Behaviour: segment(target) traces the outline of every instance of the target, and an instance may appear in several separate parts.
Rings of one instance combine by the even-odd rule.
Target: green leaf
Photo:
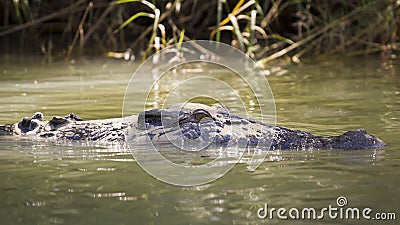
[[[289,44],[294,44],[295,42],[278,34],[272,34],[271,37],[278,40],[285,42]]]
[[[128,19],[122,24],[119,26],[118,30],[120,30],[127,26],[129,24],[134,20],[138,18],[139,17],[140,17],[144,16],[149,17],[154,19],[154,15],[150,13],[143,12],[139,12],[132,16]]]
[[[157,9],[155,8],[157,7],[153,4],[145,0],[117,0],[116,3],[116,4],[120,4],[134,2],[140,2],[145,5],[152,9],[153,10]]]

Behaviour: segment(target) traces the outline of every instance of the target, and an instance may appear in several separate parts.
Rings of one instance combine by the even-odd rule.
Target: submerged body
[[[156,109],[142,112],[137,116],[100,120],[84,121],[72,113],[65,117],[54,117],[49,121],[45,121],[42,113],[38,113],[17,123],[0,126],[0,135],[19,136],[28,136],[59,141],[85,141],[96,144],[113,144],[124,145],[128,141],[151,141],[157,143],[170,142],[182,147],[187,146],[207,146],[211,144],[224,146],[233,145],[241,147],[256,146],[262,148],[286,150],[297,150],[314,148],[319,149],[342,149],[346,150],[367,149],[375,149],[384,147],[385,143],[380,139],[368,134],[362,129],[352,130],[338,136],[317,136],[305,131],[294,130],[279,126],[272,126],[233,114],[225,107],[220,105],[209,106],[195,103],[188,103],[184,104],[176,104],[166,109]]]

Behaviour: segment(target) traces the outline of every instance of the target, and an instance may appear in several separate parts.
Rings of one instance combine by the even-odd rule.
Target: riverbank
[[[113,1],[103,0],[93,1],[83,0],[72,2],[68,0],[52,1],[8,1],[0,2],[0,49],[6,54],[15,52],[41,54],[47,57],[66,57],[78,54],[107,54],[112,57],[125,57],[127,52],[140,61],[156,51],[171,45],[190,40],[208,39],[227,43],[240,49],[264,66],[271,61],[284,57],[297,64],[303,56],[314,57],[323,57],[327,55],[356,56],[379,54],[384,60],[399,58],[400,38],[399,25],[400,3],[394,0],[388,1],[373,0],[337,1],[283,1],[279,0],[251,1],[226,1],[168,0],[155,2],[126,0]]]

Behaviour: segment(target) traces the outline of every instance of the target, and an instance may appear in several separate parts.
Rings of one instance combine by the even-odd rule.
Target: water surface
[[[381,150],[355,151],[320,150],[280,152],[271,153],[255,172],[249,172],[244,163],[239,163],[224,177],[206,185],[184,188],[165,184],[153,178],[143,171],[126,151],[93,146],[63,145],[29,139],[19,140],[0,138],[0,224],[278,224],[285,223],[310,224],[309,220],[262,220],[257,217],[257,209],[267,203],[269,207],[301,208],[312,207],[319,209],[331,205],[336,206],[336,197],[345,196],[350,207],[371,208],[376,212],[395,212],[399,215],[400,116],[400,66],[386,67],[379,58],[362,58],[319,62],[287,67],[284,75],[268,77],[275,98],[278,124],[323,135],[336,135],[348,130],[363,127],[369,132],[383,139],[389,146]],[[30,57],[19,59],[13,57],[0,61],[0,123],[14,122],[37,111],[42,111],[48,119],[53,115],[62,115],[73,112],[85,119],[100,119],[121,116],[123,99],[127,83],[137,64],[107,59],[85,59],[43,63],[40,58]],[[219,92],[226,93],[224,101],[234,110],[240,109],[239,101],[226,90],[215,90],[204,84],[205,93]],[[339,220],[325,219],[316,221],[321,224],[375,224],[375,220]],[[157,97],[163,96],[167,87],[160,86],[152,104],[157,105]],[[133,104],[140,105],[143,100],[138,98]],[[382,221],[386,223],[396,224],[396,221]],[[175,80],[183,78],[176,75]]]

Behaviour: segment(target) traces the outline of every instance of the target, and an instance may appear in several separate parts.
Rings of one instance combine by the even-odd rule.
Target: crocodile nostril
[[[36,119],[41,121],[45,118],[44,117],[43,113],[39,112],[36,112],[32,117],[32,119]]]

